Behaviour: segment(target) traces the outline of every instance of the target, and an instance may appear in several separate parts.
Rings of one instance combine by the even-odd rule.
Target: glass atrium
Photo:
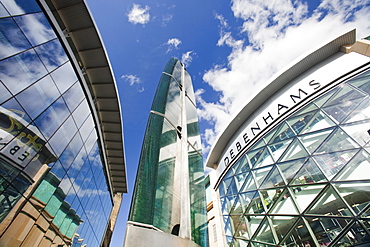
[[[370,179],[369,175],[370,159],[370,70],[367,70],[339,85],[307,104],[303,108],[286,118],[254,144],[233,166],[223,178],[218,189],[221,197],[221,203],[227,243],[231,246],[329,246],[349,246],[370,243],[370,226],[369,222],[370,202]]]

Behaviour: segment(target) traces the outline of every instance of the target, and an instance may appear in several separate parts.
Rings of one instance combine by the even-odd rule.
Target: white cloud
[[[164,44],[168,46],[167,52],[165,53],[167,53],[173,50],[174,49],[178,49],[178,46],[182,43],[181,40],[180,40],[176,38],[172,38],[170,39]]]
[[[203,90],[197,91],[197,100],[200,106],[199,112],[201,120],[206,121],[213,125],[213,129],[207,129],[203,135],[206,149],[214,142],[215,138],[225,127],[230,120],[232,115],[239,111],[246,101],[259,87],[279,70],[307,51],[353,28],[357,28],[358,38],[365,37],[370,33],[370,6],[366,6],[366,0],[345,0],[341,1],[331,0],[324,0],[312,14],[308,14],[308,7],[304,1],[275,0],[266,2],[255,0],[232,0],[232,10],[235,17],[244,21],[240,27],[242,38],[238,40],[234,38],[225,19],[220,15],[215,16],[220,22],[220,37],[217,45],[229,46],[232,50],[228,57],[228,66],[216,65],[204,74],[203,79],[208,84],[219,94],[218,102],[207,102],[202,98]]]
[[[192,56],[196,55],[196,53],[192,51],[189,51],[187,52],[183,54],[182,53],[181,61],[184,65],[185,67],[189,67],[191,62],[192,62],[193,57]]]
[[[143,25],[149,22],[150,19],[149,8],[150,10],[149,6],[145,6],[143,9],[139,4],[133,4],[133,8],[131,10],[128,14],[128,19],[130,23],[137,24],[143,24]]]
[[[122,74],[121,79],[123,79],[128,82],[129,82],[130,87],[131,86],[136,86],[139,92],[143,92],[144,91],[144,87],[142,86],[142,82],[140,78],[135,75],[123,75]]]
[[[173,15],[169,14],[165,14],[167,15],[163,15],[162,18],[162,26],[167,26],[167,23],[171,21],[173,17]]]

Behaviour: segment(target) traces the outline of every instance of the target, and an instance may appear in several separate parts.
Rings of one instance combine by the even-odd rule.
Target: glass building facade
[[[320,74],[338,73],[339,77],[321,88],[306,101],[273,123],[244,150],[231,162],[227,165],[216,186],[220,196],[221,216],[227,245],[232,246],[264,247],[271,246],[316,246],[370,246],[370,178],[369,174],[370,162],[370,59],[359,54],[340,55],[335,48],[335,56],[318,65],[295,81],[291,82],[290,87],[301,82],[309,81],[311,86],[318,81],[310,79]],[[352,63],[357,60],[362,60],[347,73],[336,70],[339,64]],[[267,103],[278,102],[278,112],[287,107],[276,96],[275,100]],[[265,121],[272,118],[272,114],[266,112],[264,107]],[[307,63],[313,56],[303,61]],[[294,96],[290,95],[290,99],[298,99]],[[332,71],[324,68],[335,68]],[[298,92],[304,92],[300,87]],[[321,49],[328,49],[328,45]]]
[[[84,87],[85,79],[78,73],[74,63],[74,56],[58,34],[59,27],[52,24],[50,17],[46,15],[42,4],[34,0],[22,1],[6,0],[0,2],[0,179],[0,246],[101,246],[106,235],[112,210],[114,206],[113,197],[117,191],[113,191],[104,155],[108,151],[102,147],[103,140],[99,128],[99,119],[94,115],[95,107],[88,100],[92,93]],[[120,151],[123,156],[123,145]]]
[[[162,74],[153,102],[143,143],[130,212],[129,220],[153,226],[166,233],[178,235],[181,230],[181,209],[186,203],[190,206],[188,215],[191,227],[191,240],[202,246],[207,246],[207,238],[205,202],[204,171],[201,150],[200,136],[194,94],[190,76],[179,60],[172,58],[167,64]],[[188,191],[187,199],[182,199],[183,188],[181,186],[183,179],[187,183]],[[182,122],[185,118],[186,127]],[[183,90],[186,92],[181,97]],[[186,144],[183,147],[181,141]],[[185,160],[180,158],[185,156]],[[182,170],[185,166],[186,171]]]

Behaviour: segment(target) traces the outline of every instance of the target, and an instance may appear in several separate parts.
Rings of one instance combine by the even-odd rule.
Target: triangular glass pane
[[[265,143],[269,143],[269,142],[274,135],[275,137],[275,133],[279,130],[279,125],[278,127],[274,128],[267,133],[263,138],[265,141]]]
[[[255,234],[253,238],[253,240],[254,240],[267,243],[275,244],[274,236],[273,235],[269,224],[266,217],[260,225],[260,227]]]
[[[358,99],[354,99],[342,104],[328,106],[323,108],[322,109],[329,115],[339,123],[341,123],[363,100],[362,98]]]
[[[257,162],[254,167],[255,168],[261,167],[273,164],[274,162],[270,153],[268,149],[269,148],[264,148],[264,149]]]
[[[370,207],[369,207],[365,210],[364,211],[361,215],[361,217],[365,218],[370,219]]]
[[[236,195],[232,195],[230,196],[226,196],[222,198],[221,199],[222,211],[225,212],[229,213],[237,198],[237,196]]]
[[[275,187],[284,186],[285,184],[282,177],[281,176],[278,169],[275,166],[272,170],[261,185],[260,188],[261,189],[273,188]]]
[[[370,129],[370,119],[359,122],[357,122],[350,124],[343,125],[341,126],[344,131],[355,140],[358,144],[362,146],[369,142],[370,140],[370,134],[368,134],[368,130]],[[370,108],[369,111],[370,113]]]
[[[229,213],[231,216],[234,215],[242,215],[243,213],[242,205],[239,199],[239,197],[236,197],[234,204],[231,208]]]
[[[238,192],[244,184],[245,182],[246,177],[249,175],[249,172],[245,173],[243,173],[241,174],[235,175],[235,178],[237,190]]]
[[[312,238],[307,228],[302,219],[299,219],[293,227],[288,231],[288,235],[283,242],[280,243],[280,246],[287,246],[291,247],[302,246],[316,246],[312,239]]]
[[[249,167],[247,159],[245,155],[243,155],[237,162],[234,166],[235,168],[235,174],[243,173],[249,170]]]
[[[339,233],[352,221],[349,219],[332,218],[310,217],[306,217],[307,222],[309,222],[311,228],[316,236],[320,236],[320,238],[316,238],[320,244],[324,244],[324,246],[328,245],[333,242],[334,238],[339,235]],[[333,245],[336,246],[343,246],[341,245]]]
[[[359,180],[364,180],[369,179],[370,155],[369,157],[369,155],[366,151],[362,150],[354,156],[341,172],[334,178],[334,181],[340,181]]]
[[[227,190],[227,195],[229,195],[236,194],[238,191],[237,185],[236,184],[234,176],[233,178],[232,176],[231,181],[229,184],[228,191]]]
[[[311,111],[311,112],[301,115],[297,116],[295,115],[289,119],[287,121],[292,128],[296,134],[299,134],[303,129],[310,121],[317,111]]]
[[[284,123],[279,126],[279,129],[271,139],[269,142],[269,144],[275,143],[278,142],[291,138],[295,136],[295,134],[291,129],[286,123]]]
[[[299,217],[285,216],[274,216],[270,217],[271,220],[276,233],[279,240],[279,242],[284,238],[287,233],[291,230],[298,218]]]
[[[339,90],[338,88],[335,88],[331,90],[325,94],[314,101],[315,105],[316,105],[320,108],[324,105],[333,94]]]
[[[233,177],[230,177],[226,179],[223,179],[222,183],[223,183],[225,188],[229,188],[230,183],[233,181]]]
[[[347,150],[359,147],[357,143],[352,140],[342,129],[338,128],[337,128],[321,146],[322,147],[319,147],[315,153],[318,154],[335,152],[340,151]]]
[[[358,246],[365,247],[369,246],[370,238],[369,234],[367,232],[360,223],[356,221],[348,230],[343,237],[339,239],[335,246]],[[366,226],[368,223],[364,221],[361,222],[364,222]],[[354,233],[356,234],[357,232],[357,237]]]
[[[309,156],[309,155],[300,142],[296,139],[295,139],[287,149],[285,153],[280,159],[280,162],[282,162],[290,160],[297,159]]]
[[[312,132],[328,128],[332,127],[336,125],[328,116],[321,111],[318,111],[316,114],[306,126],[305,124],[305,126],[301,132],[301,134],[309,133]]]
[[[301,159],[279,163],[277,165],[280,169],[281,173],[282,171],[283,176],[288,183],[290,183],[299,169],[300,169],[307,159],[308,158],[303,158]]]
[[[281,214],[279,215],[288,214],[294,214],[298,215],[299,214],[291,197],[289,192],[286,188],[277,198],[269,213],[274,214]]]
[[[356,99],[364,98],[366,96],[365,94],[346,85],[344,85],[325,105],[325,106],[329,106],[338,105],[344,106],[348,105],[348,103]]]
[[[336,215],[337,212],[332,209],[339,209],[343,208],[344,210],[348,210],[347,206],[346,206],[342,200],[334,190],[331,186],[327,186],[327,188],[322,191],[317,197],[316,201],[313,205],[309,206],[307,210],[306,209],[306,214],[313,214],[325,216],[330,215]]]
[[[256,191],[251,191],[253,192],[248,192],[239,194],[239,200],[241,203],[243,207],[243,211],[244,213],[247,208],[250,208],[249,205],[251,203],[257,198],[255,197],[259,195],[257,194],[256,196]],[[259,210],[256,210],[256,212],[257,214]],[[256,213],[254,212],[247,212],[250,213]]]
[[[242,239],[235,239],[235,243],[236,245],[234,246],[243,247],[247,247],[249,243],[249,241]],[[242,228],[238,231],[242,232],[243,230],[243,228]]]
[[[260,197],[258,192],[256,191],[254,194],[252,199],[250,203],[246,205],[248,206],[247,207],[245,211],[245,215],[254,214],[260,214],[264,213],[264,209],[262,205],[262,201]],[[250,197],[249,193],[247,196]]]
[[[250,239],[253,235],[257,229],[264,217],[265,216],[256,216],[252,215],[250,216],[243,216],[241,217],[242,225],[240,228],[239,226],[240,232],[236,234],[246,239]]]
[[[367,71],[353,78],[347,82],[347,83],[352,85],[370,94],[370,89],[369,76],[370,72],[368,69]]]
[[[277,143],[273,144],[269,146],[270,151],[275,161],[277,161],[284,152],[293,139],[289,139],[291,140],[287,140]]]
[[[342,152],[338,152],[320,155],[317,155],[313,157],[316,162],[329,180],[333,178],[347,163],[358,151],[358,149],[353,149],[351,150],[344,151]]]
[[[368,98],[366,98],[343,122],[345,123],[349,123],[353,122],[360,121],[367,119],[370,119],[370,99]]]
[[[264,148],[260,149],[248,152],[247,155],[248,158],[252,168],[253,167],[255,166],[257,162],[264,150]]]
[[[270,209],[273,204],[279,199],[282,194],[282,188],[278,188],[280,189],[266,190],[261,190],[260,193],[262,195],[262,199],[264,206],[265,204],[266,209]]]
[[[309,152],[310,153],[312,154],[317,148],[327,137],[332,131],[331,129],[327,130],[318,131],[303,135],[298,137],[298,138],[303,144]]]
[[[272,168],[272,166],[268,166],[270,167],[265,167],[254,170],[253,173],[254,173],[257,185],[257,186],[261,185],[265,178]]]
[[[256,190],[257,188],[255,184],[254,180],[250,172],[248,176],[245,180],[245,182],[241,190],[240,189],[240,193],[250,191]]]
[[[249,150],[252,150],[250,151],[258,149],[265,146],[266,145],[264,140],[262,139],[259,141],[250,148]]]
[[[339,193],[344,199],[347,203],[357,215],[366,207],[369,205],[370,201],[370,182],[355,182],[351,183],[335,183],[334,185],[337,189]]]
[[[310,184],[320,182],[326,182],[327,180],[323,173],[321,171],[313,160],[311,158],[306,161],[306,162],[292,180],[291,184],[293,185]]]
[[[311,204],[316,197],[321,191],[325,186],[324,184],[319,184],[317,185],[313,184],[311,185],[305,185],[301,186],[291,187],[292,191],[293,192],[296,199],[297,204],[299,212],[302,213],[307,207],[307,206]]]
[[[232,226],[231,228],[232,224],[231,219],[229,216],[224,216],[224,222],[225,228],[224,226],[225,234],[228,235],[232,235]]]

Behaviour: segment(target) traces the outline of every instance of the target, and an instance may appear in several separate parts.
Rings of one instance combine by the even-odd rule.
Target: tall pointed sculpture
[[[167,64],[162,74],[153,102],[147,126],[141,153],[129,217],[128,230],[130,225],[143,228],[149,228],[169,234],[176,235],[180,238],[190,240],[201,246],[207,246],[206,211],[203,162],[201,152],[201,146],[194,92],[192,86],[191,77],[179,60],[172,58]],[[125,243],[126,247],[130,241],[130,234],[127,230]],[[140,240],[145,241],[145,236]]]

